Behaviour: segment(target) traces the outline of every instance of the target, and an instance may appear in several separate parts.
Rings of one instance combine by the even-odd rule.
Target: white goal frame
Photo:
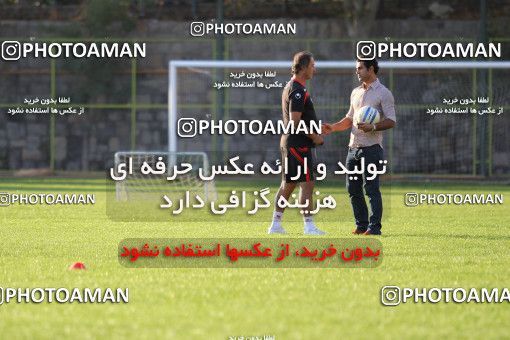
[[[178,151],[177,125],[178,105],[177,91],[178,83],[178,68],[240,68],[244,69],[257,68],[291,69],[291,61],[277,61],[273,60],[259,61],[223,60],[170,60],[169,65],[168,111],[168,152],[173,153]],[[380,61],[379,65],[384,68],[389,69],[510,69],[510,61]],[[354,60],[341,60],[339,61],[319,61],[315,63],[316,68],[331,69],[354,69]]]

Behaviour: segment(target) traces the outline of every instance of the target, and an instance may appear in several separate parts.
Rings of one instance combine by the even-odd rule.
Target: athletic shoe
[[[304,232],[305,235],[324,235],[327,233],[319,229],[315,226],[312,227],[305,227]]]
[[[268,234],[286,234],[286,232],[284,228],[280,225],[278,225],[272,224],[270,228],[268,230]]]

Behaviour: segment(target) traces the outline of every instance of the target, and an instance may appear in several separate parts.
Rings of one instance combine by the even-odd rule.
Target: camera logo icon
[[[21,44],[17,41],[3,41],[1,47],[1,53],[2,59],[8,61],[19,60],[21,56]]]
[[[190,31],[191,35],[196,37],[201,36],[203,36],[205,33],[205,23],[203,22],[192,22],[190,26]]]
[[[397,286],[384,286],[381,290],[381,303],[386,306],[396,306],[400,304],[401,302],[401,291],[399,287]]]
[[[185,138],[191,138],[197,135],[197,123],[196,119],[192,118],[182,118],[178,120],[178,127],[177,132],[180,137]]]
[[[371,41],[359,41],[356,46],[356,54],[358,59],[361,60],[371,60],[375,59],[376,55],[376,46],[375,42]]]
[[[418,205],[418,193],[406,193],[405,196],[405,205],[409,207],[413,207]]]
[[[8,193],[0,193],[0,206],[9,206],[10,204],[10,194]]]

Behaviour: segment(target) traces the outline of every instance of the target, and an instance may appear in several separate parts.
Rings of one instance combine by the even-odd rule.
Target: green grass
[[[422,206],[411,208],[404,206],[404,192],[501,193],[510,199],[509,186],[469,184],[396,184],[384,192],[388,218],[383,221],[383,263],[376,268],[353,269],[275,268],[130,269],[120,265],[117,258],[118,243],[125,238],[233,238],[266,238],[267,221],[251,221],[240,214],[220,221],[186,222],[112,222],[106,215],[104,180],[45,179],[37,180],[1,179],[1,192],[53,192],[96,193],[97,204],[92,206],[18,206],[0,207],[0,287],[129,287],[129,304],[0,304],[0,333],[3,338],[49,338],[62,337],[85,338],[185,338],[226,339],[230,336],[251,336],[274,335],[278,339],[338,338],[342,337],[427,338],[447,337],[462,338],[507,338],[510,313],[507,303],[499,304],[408,303],[395,307],[385,307],[380,302],[380,288],[388,284],[406,287],[510,287],[510,222],[508,204],[480,206]],[[353,228],[350,205],[337,206],[338,219],[327,219],[319,224],[333,238],[355,237],[349,233]],[[295,220],[284,224],[291,237],[301,237],[301,221]],[[81,260],[89,268],[85,271],[68,271],[67,266]],[[322,188],[346,195],[340,183]],[[246,188],[263,188],[265,183],[251,183]],[[233,183],[220,184],[220,191],[229,189]]]

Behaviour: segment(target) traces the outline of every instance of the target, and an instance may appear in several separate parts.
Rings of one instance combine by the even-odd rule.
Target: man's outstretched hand
[[[333,130],[332,125],[327,123],[323,123],[321,128],[322,132],[322,134],[327,135],[333,132]]]

